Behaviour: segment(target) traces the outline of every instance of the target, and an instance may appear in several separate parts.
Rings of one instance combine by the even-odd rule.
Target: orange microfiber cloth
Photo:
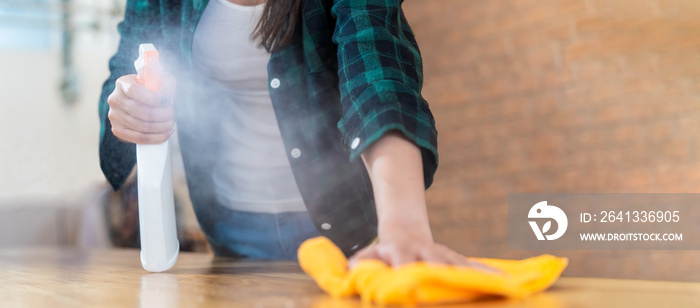
[[[544,290],[555,282],[567,265],[568,259],[547,255],[543,255],[522,260],[511,260],[476,258],[468,258],[497,269],[502,273],[490,273],[466,267],[431,264],[420,262],[410,263],[395,269],[378,260],[360,260],[352,270],[347,270],[347,260],[341,250],[325,237],[317,237],[305,241],[298,250],[298,257],[301,268],[316,281],[320,288],[332,296],[336,297],[358,295],[366,302],[373,302],[379,304],[397,304],[408,305],[471,301],[480,298],[492,296],[511,297],[515,298],[522,297]]]

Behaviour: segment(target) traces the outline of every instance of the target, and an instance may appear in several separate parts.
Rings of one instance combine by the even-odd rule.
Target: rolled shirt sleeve
[[[425,184],[426,189],[430,187],[438,164],[437,141],[437,132],[434,119],[427,102],[420,94],[423,80],[421,55],[413,34],[401,9],[401,0],[335,0],[331,11],[336,20],[336,25],[333,35],[333,40],[338,46],[338,65],[339,87],[343,112],[338,127],[343,136],[343,141],[351,150],[349,160],[354,161],[369,146],[389,130],[398,130],[421,149]]]

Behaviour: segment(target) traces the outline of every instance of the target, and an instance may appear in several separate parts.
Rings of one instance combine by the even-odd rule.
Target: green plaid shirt
[[[437,135],[434,119],[421,93],[423,78],[421,56],[413,34],[401,9],[401,0],[302,0],[300,24],[290,45],[272,53],[268,65],[269,91],[287,154],[299,189],[312,219],[321,233],[335,242],[348,255],[372,241],[376,236],[377,221],[370,179],[360,157],[361,152],[389,130],[398,130],[421,148],[426,190],[431,184],[438,164]],[[108,63],[112,74],[104,84],[99,104],[99,115],[101,120],[100,149],[101,169],[115,190],[122,185],[136,161],[134,144],[119,142],[111,132],[107,100],[118,77],[134,73],[133,62],[138,56],[139,43],[152,42],[160,50],[163,63],[170,71],[186,72],[192,69],[191,49],[194,30],[209,0],[128,0],[124,21],[118,27],[121,37],[118,50]],[[187,80],[188,74],[176,75],[179,85],[176,104],[176,120],[191,198],[198,213],[206,213],[206,207],[216,205],[211,183],[212,166],[205,164],[202,158],[213,151],[189,147],[199,136],[218,133],[195,115],[202,110],[190,103],[197,100],[197,80]]]

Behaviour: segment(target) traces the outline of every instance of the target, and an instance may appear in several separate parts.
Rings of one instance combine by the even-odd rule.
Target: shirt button
[[[356,138],[352,141],[351,146],[352,149],[356,149],[360,142],[360,138],[358,137]]]
[[[325,230],[329,230],[331,229],[331,225],[328,223],[323,223],[321,226],[322,229]]]
[[[270,86],[275,89],[277,89],[280,85],[280,80],[277,78],[273,78],[270,83]]]
[[[291,156],[294,158],[299,158],[301,154],[301,153],[300,149],[296,148],[295,148],[291,150]]]

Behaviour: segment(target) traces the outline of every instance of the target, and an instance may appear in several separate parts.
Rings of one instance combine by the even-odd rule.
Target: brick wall
[[[424,59],[425,82],[424,93],[436,118],[439,134],[440,165],[433,187],[427,192],[432,224],[437,239],[469,255],[499,257],[523,257],[537,253],[507,250],[507,193],[520,192],[700,192],[700,17],[700,3],[696,0],[439,0],[408,0],[402,4],[418,40]],[[567,275],[682,280],[700,280],[700,251],[559,251],[553,253],[571,258]]]

